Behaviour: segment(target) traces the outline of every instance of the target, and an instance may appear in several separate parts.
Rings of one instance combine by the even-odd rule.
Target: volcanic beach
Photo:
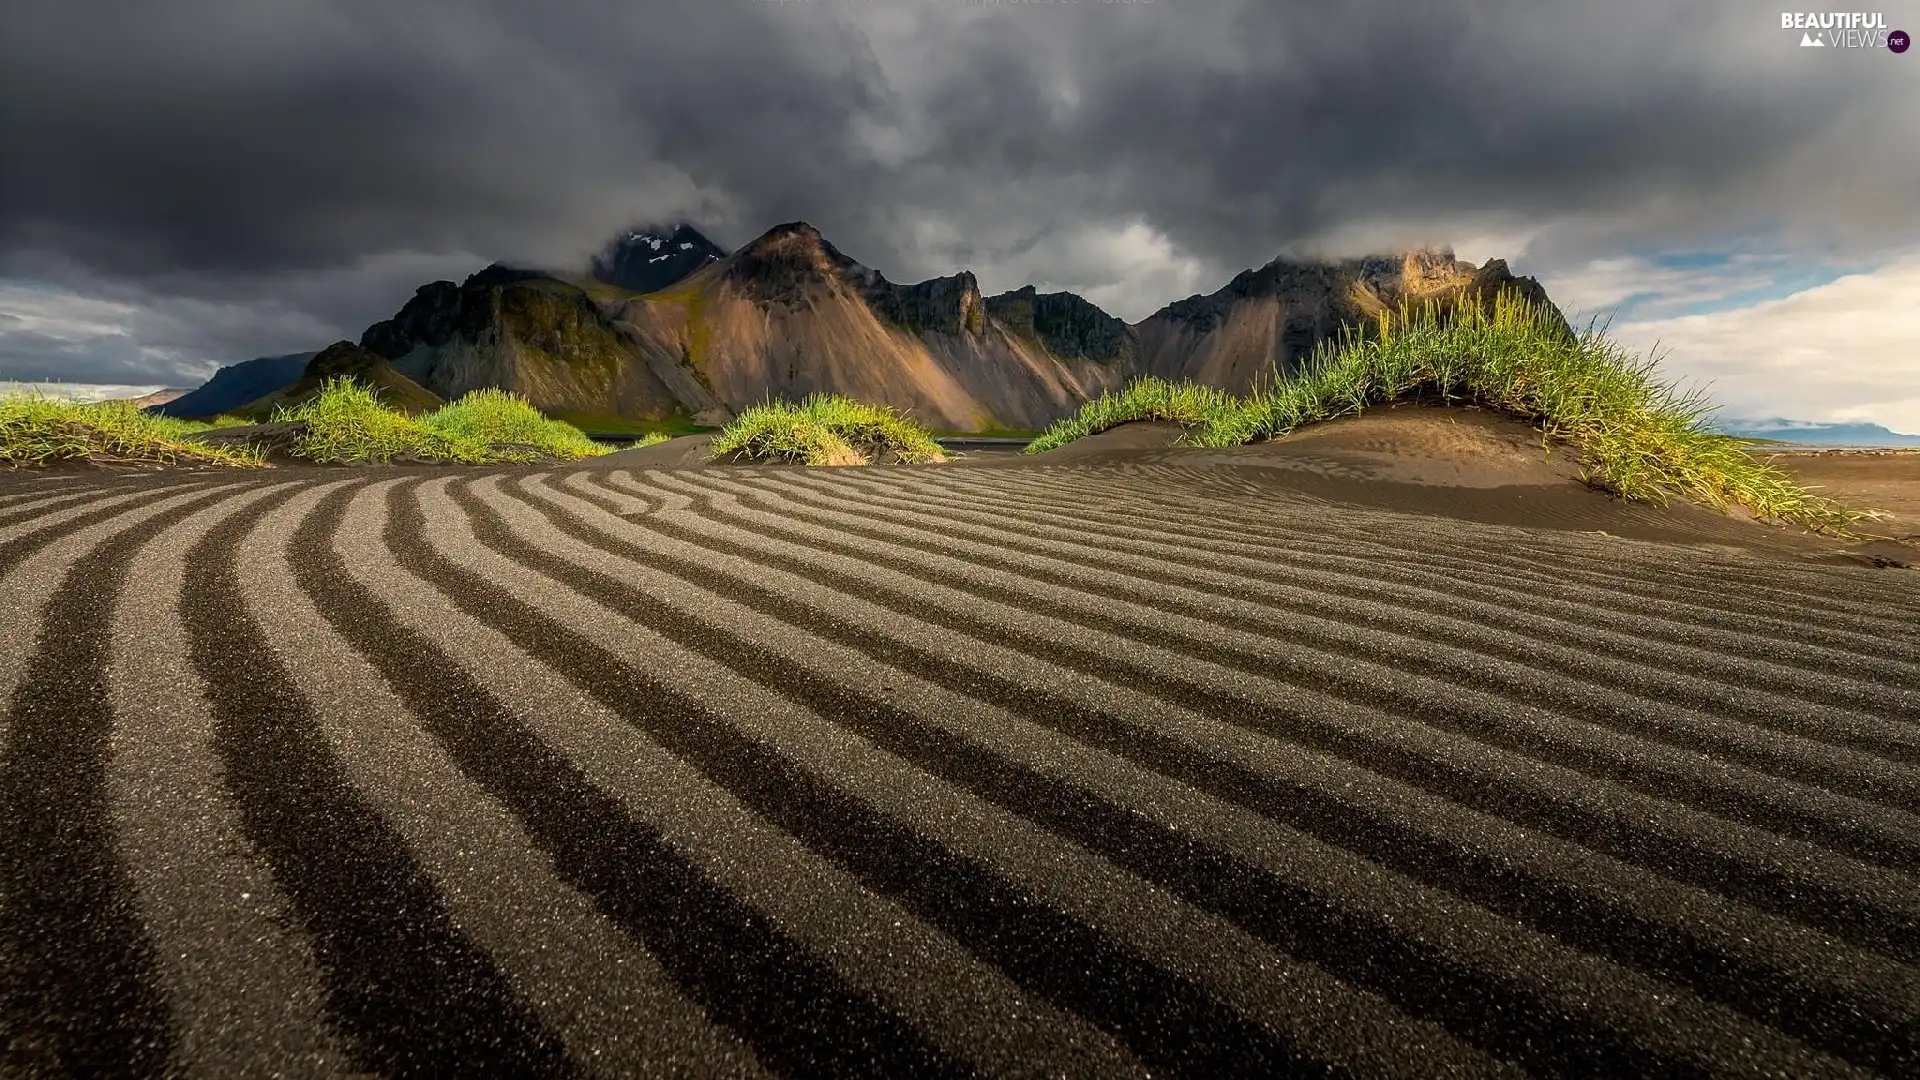
[[[1401,408],[1234,450],[1193,450],[1168,427],[1134,423],[1041,456],[982,454],[947,465],[828,469],[706,467],[687,441],[556,467],[17,473],[0,480],[0,685],[10,703],[0,726],[0,949],[8,957],[0,1073],[655,1075],[1874,1075],[1920,1068],[1920,577],[1840,542],[1689,507],[1624,504],[1577,484],[1578,462],[1522,425],[1466,411]],[[1900,495],[1915,456],[1807,465],[1810,482]]]

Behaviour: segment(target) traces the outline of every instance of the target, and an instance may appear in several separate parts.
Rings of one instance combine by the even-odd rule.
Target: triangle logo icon
[[[1803,41],[1800,43],[1801,47],[1825,47],[1824,41],[1814,38],[1808,33],[1803,33]]]

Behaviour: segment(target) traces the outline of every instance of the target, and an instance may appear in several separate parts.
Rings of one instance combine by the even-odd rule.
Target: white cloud
[[[1606,321],[1646,322],[1703,313],[1715,307],[1744,308],[1768,299],[1781,298],[1837,279],[1868,264],[1860,260],[1776,252],[1722,254],[1698,252],[1672,252],[1657,257],[1635,254],[1595,258],[1541,271],[1538,276],[1558,305],[1581,325],[1594,316]]]
[[[467,252],[438,255],[402,251],[315,273],[259,278],[243,283],[185,281],[176,293],[149,291],[100,279],[70,266],[49,265],[34,284],[0,280],[0,380],[191,386],[209,377],[218,366],[261,356],[315,350],[343,337],[357,338],[365,326],[396,311],[417,286],[438,277],[459,278],[481,266],[481,260]]]
[[[121,399],[136,399],[166,388],[158,385],[94,384],[51,382],[12,382],[0,381],[0,396],[25,393],[66,400],[88,403]]]
[[[9,315],[3,333],[33,333],[56,341],[76,343],[104,336],[123,334],[126,321],[139,310],[132,304],[82,296],[62,290],[0,283],[0,311]]]
[[[1658,347],[1667,376],[1709,383],[1710,393],[1728,415],[1823,421],[1870,421],[1901,432],[1920,433],[1920,326],[1915,299],[1920,296],[1920,254],[1867,273],[1854,274],[1775,300],[1727,311],[1614,324],[1612,334],[1626,345],[1645,351]]]
[[[1120,226],[1092,225],[1048,236],[1045,241],[1014,254],[989,260],[974,268],[984,291],[994,293],[1033,284],[1041,291],[1074,291],[1113,315],[1131,322],[1141,320],[1171,300],[1221,287],[1225,279],[1215,279],[1201,261],[1175,248],[1166,235],[1137,220]]]

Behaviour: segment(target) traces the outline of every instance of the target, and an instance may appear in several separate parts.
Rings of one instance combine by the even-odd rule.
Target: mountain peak
[[[725,276],[761,299],[781,298],[808,283],[840,278],[864,290],[886,285],[886,279],[876,271],[845,255],[826,240],[817,228],[802,220],[773,227],[728,258]]]
[[[756,240],[755,245],[788,242],[811,243],[817,244],[825,241],[818,228],[803,220],[797,220],[772,226]]]
[[[636,293],[654,292],[668,287],[725,256],[727,252],[689,224],[681,223],[673,226],[643,225],[631,226],[611,240],[593,260],[589,270],[591,276],[603,282]]]
[[[852,261],[839,253],[824,237],[818,229],[805,221],[795,221],[774,226],[743,247],[737,254],[751,259],[793,262],[809,262],[830,265]]]
[[[1039,341],[1048,352],[1057,357],[1109,363],[1131,355],[1134,347],[1126,324],[1086,299],[1071,292],[1040,293],[1035,286],[1029,285],[985,299],[986,312],[1017,336]]]

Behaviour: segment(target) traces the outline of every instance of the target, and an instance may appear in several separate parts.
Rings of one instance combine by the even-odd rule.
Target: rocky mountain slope
[[[1475,303],[1506,287],[1545,303],[1539,283],[1514,276],[1499,259],[1476,268],[1443,248],[1333,262],[1277,260],[1240,274],[1216,293],[1181,300],[1131,326],[1077,295],[1027,287],[985,298],[971,272],[901,285],[843,253],[803,221],[777,226],[731,255],[689,226],[627,231],[608,245],[585,273],[490,266],[460,283],[440,281],[421,287],[394,317],[369,326],[358,344],[431,396],[448,400],[489,385],[519,392],[544,411],[587,427],[680,417],[711,425],[758,401],[827,391],[900,408],[936,428],[961,431],[1038,429],[1071,412],[1086,400],[1141,374],[1195,380],[1239,392],[1297,366],[1317,344],[1409,299]],[[221,395],[210,393],[242,373],[226,368],[208,386],[167,408],[179,416]],[[282,381],[219,405],[225,412],[301,376],[305,362],[273,368]]]
[[[1120,367],[1085,354],[1060,356],[1050,351],[1031,317],[1010,325],[995,316],[971,272],[901,286],[845,255],[804,222],[774,228],[741,250],[666,290],[610,306],[608,312],[653,368],[682,366],[720,406],[735,410],[763,399],[829,391],[896,406],[937,428],[968,431],[1039,427],[1074,408],[1091,394],[1116,383]],[[1048,308],[1047,327],[1059,337],[1066,334]]]
[[[267,420],[280,406],[293,407],[317,393],[328,379],[349,376],[368,387],[387,405],[411,413],[428,411],[444,404],[446,399],[429,391],[391,366],[385,358],[351,341],[339,341],[313,356],[298,379],[286,386],[230,411],[235,415],[257,420]]]
[[[495,265],[473,275],[460,285],[443,280],[421,287],[395,317],[372,325],[363,335],[360,344],[433,393],[449,400],[483,387],[497,387],[523,394],[539,409],[589,425],[601,418],[660,419],[693,409],[648,367],[582,286],[544,273]]]
[[[149,407],[153,412],[183,418],[204,419],[232,412],[299,379],[316,352],[305,352],[278,356],[264,357],[221,367],[208,381],[197,388],[172,400]]]
[[[1279,258],[1260,268],[1243,272],[1217,292],[1174,302],[1131,329],[1138,345],[1140,373],[1175,379],[1188,378],[1243,394],[1257,382],[1271,382],[1276,371],[1292,372],[1318,343],[1348,327],[1358,326],[1406,300],[1452,303],[1483,299],[1506,287],[1538,302],[1546,302],[1545,292],[1533,278],[1514,278],[1504,261],[1494,259],[1481,267],[1456,259],[1449,248],[1420,248],[1402,255],[1310,263]]]

